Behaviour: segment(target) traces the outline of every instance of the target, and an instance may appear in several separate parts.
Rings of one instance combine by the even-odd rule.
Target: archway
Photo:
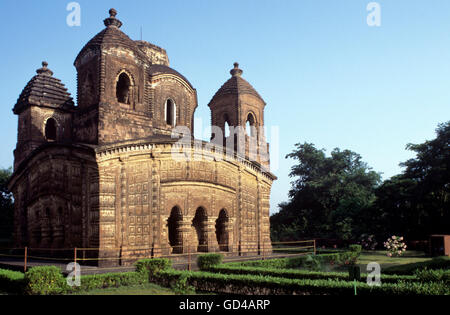
[[[218,241],[220,251],[229,251],[229,234],[228,230],[229,218],[227,213],[225,209],[222,209],[219,214],[218,218],[216,221],[216,231],[217,243]]]
[[[171,126],[175,126],[176,124],[176,106],[173,100],[169,99],[166,102],[165,112],[165,116],[166,124]]]
[[[168,227],[169,241],[170,245],[173,249],[173,253],[182,253],[183,251],[183,242],[181,230],[181,224],[182,220],[183,220],[181,211],[178,207],[174,207],[171,211],[171,214],[168,220]]]
[[[45,128],[45,136],[48,142],[49,141],[56,141],[57,139],[57,124],[55,120],[56,119],[50,118],[46,121]]]
[[[207,252],[208,250],[207,230],[207,214],[205,209],[201,207],[199,207],[196,211],[196,213],[192,223],[195,228],[197,234],[198,242],[198,247],[197,251],[200,252]]]
[[[118,79],[116,89],[116,95],[118,102],[126,104],[130,104],[130,97],[131,81],[129,77],[125,72],[121,73]]]
[[[246,126],[246,132],[248,136],[254,137],[256,134],[256,121],[254,115],[251,113],[249,113],[247,117]]]

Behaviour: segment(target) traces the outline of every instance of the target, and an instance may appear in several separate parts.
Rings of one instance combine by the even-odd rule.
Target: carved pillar
[[[41,241],[39,245],[42,248],[50,248],[51,246],[51,239],[52,239],[50,223],[49,217],[46,214],[41,220]]]
[[[203,228],[205,235],[205,243],[204,250],[201,251],[210,252],[215,252],[219,251],[219,245],[217,240],[215,222],[215,218],[209,218],[203,222]]]
[[[192,238],[192,217],[184,217],[180,224],[178,228],[178,231],[180,239],[181,246],[177,252],[174,251],[173,253],[183,253],[194,252],[196,249],[196,238]]]
[[[64,245],[64,227],[62,215],[62,209],[60,213],[59,209],[52,224],[53,234],[52,248],[62,248]]]

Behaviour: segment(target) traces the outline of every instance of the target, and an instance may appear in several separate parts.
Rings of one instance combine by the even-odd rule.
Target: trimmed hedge
[[[3,269],[0,269],[0,291],[16,294],[20,294],[24,291],[25,283],[25,277],[24,273],[20,272],[7,270]]]
[[[305,268],[317,271],[320,269],[320,265],[325,264],[337,265],[352,264],[356,261],[360,253],[349,251],[345,251],[336,253],[313,255],[307,255],[296,257],[290,257],[255,261],[237,262],[227,263],[227,265],[234,266],[256,267],[271,268],[282,269]]]
[[[108,288],[115,287],[139,285],[144,284],[148,282],[148,278],[145,273],[139,272],[125,272],[123,273],[112,273],[91,275],[81,276],[81,286],[77,287],[69,287],[67,284],[65,285],[66,289],[64,293],[70,293],[84,291],[91,291],[89,290]]]
[[[201,271],[202,270],[206,270],[210,268],[211,267],[216,266],[222,263],[223,258],[223,254],[210,253],[212,254],[203,254],[198,256],[197,260],[197,264]]]
[[[289,269],[264,268],[256,267],[243,267],[223,265],[209,267],[207,271],[224,274],[241,274],[279,277],[292,279],[329,280],[336,280],[349,281],[349,274],[342,272],[320,272]],[[415,276],[407,275],[400,276],[396,275],[381,275],[381,283],[396,283],[400,281],[418,282],[419,278]],[[367,274],[362,274],[361,277],[363,283],[367,277]]]
[[[140,260],[135,263],[136,271],[139,272],[149,274],[154,274],[160,271],[170,269],[172,266],[172,261],[167,258],[154,258],[152,259],[144,259]]]
[[[45,266],[33,267],[25,274],[18,272],[0,269],[0,291],[16,294],[41,295],[51,295],[71,293],[87,291],[95,289],[137,285],[148,283],[149,276],[163,270],[171,269],[171,261],[167,259],[149,259],[138,261],[136,265],[137,272],[111,273],[81,276],[81,286],[76,286],[70,287],[67,283],[66,279],[61,272],[59,268],[52,266]]]
[[[450,270],[442,270],[444,269],[434,270],[423,269],[421,270],[416,270],[415,275],[421,282],[444,282],[450,285]]]
[[[338,280],[331,280],[291,279],[266,276],[250,275],[220,274],[205,272],[193,272],[185,271],[167,270],[159,273],[153,276],[152,280],[156,281],[165,286],[170,286],[175,283],[182,277],[186,277],[188,284],[194,286],[197,290],[202,291],[231,294],[287,294],[310,295],[353,295],[354,291],[353,282]],[[358,295],[437,295],[450,294],[449,288],[443,282],[425,283],[415,283],[401,282],[393,284],[383,284],[380,286],[370,286],[365,283],[357,282],[357,291]]]
[[[25,274],[25,284],[24,293],[32,295],[47,295],[60,294],[65,292],[67,284],[65,279],[62,274],[60,269],[54,266],[38,266],[30,268]]]

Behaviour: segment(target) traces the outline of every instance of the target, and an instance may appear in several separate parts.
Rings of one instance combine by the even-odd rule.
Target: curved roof
[[[67,109],[71,109],[74,105],[73,99],[62,82],[58,79],[53,77],[53,72],[47,68],[48,63],[43,61],[42,65],[43,67],[37,70],[37,74],[31,79],[21,93],[13,110],[15,114],[19,114],[23,110],[29,105],[37,105],[53,107]]]
[[[145,55],[138,46],[136,42],[131,39],[123,32],[120,29],[122,22],[115,17],[118,12],[113,9],[109,10],[110,17],[104,20],[106,28],[92,38],[82,49],[76,58],[75,63],[86,51],[93,50],[106,47],[124,47],[129,49],[135,52],[139,56],[144,59],[147,57]]]
[[[258,98],[265,103],[263,99],[259,94],[253,87],[251,84],[241,77],[243,71],[239,68],[239,64],[235,62],[234,67],[230,72],[232,76],[229,80],[225,82],[222,86],[215,94],[210,102],[210,104],[216,99],[222,96],[230,94],[238,95],[243,94],[249,94],[254,96]]]
[[[194,88],[190,82],[181,74],[177,71],[167,66],[163,65],[155,65],[157,64],[150,66],[148,69],[148,73],[150,76],[154,76],[162,74],[171,74],[179,77],[185,81],[193,90]]]

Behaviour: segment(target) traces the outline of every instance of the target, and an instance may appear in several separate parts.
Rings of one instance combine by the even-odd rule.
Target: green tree
[[[289,193],[289,201],[279,205],[280,211],[271,217],[273,239],[299,239],[305,237],[329,237],[347,240],[354,238],[365,231],[365,225],[369,224],[363,219],[370,216],[371,207],[375,200],[375,188],[380,184],[380,175],[369,168],[367,164],[363,162],[361,156],[354,152],[347,150],[334,149],[329,157],[325,156],[325,151],[317,149],[311,143],[296,144],[296,149],[286,157],[295,159],[299,162],[291,168],[290,177],[295,178],[292,184],[292,188]]]
[[[12,168],[7,169],[0,169],[0,239],[10,239],[12,235],[13,227],[13,198],[12,193],[8,192],[7,183],[12,173]]]
[[[403,173],[385,181],[378,189],[376,207],[379,214],[379,228],[387,233],[401,234],[411,238],[423,239],[434,233],[450,233],[450,121],[438,126],[435,139],[419,144],[408,144],[406,148],[416,153],[416,157],[400,164],[405,168]]]

